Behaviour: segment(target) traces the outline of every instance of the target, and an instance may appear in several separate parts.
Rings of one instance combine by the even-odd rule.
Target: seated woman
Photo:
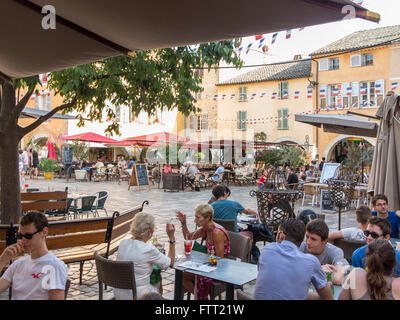
[[[400,278],[393,278],[393,271],[396,265],[396,254],[390,242],[386,240],[375,240],[368,245],[366,255],[367,266],[365,270],[361,268],[354,268],[350,273],[343,284],[342,289],[339,296],[339,300],[400,300]]]
[[[184,239],[188,239],[195,240],[201,238],[206,238],[206,246],[209,254],[213,254],[219,257],[226,257],[230,252],[230,244],[229,237],[226,230],[221,226],[212,221],[214,210],[209,204],[200,204],[195,209],[195,219],[194,221],[199,228],[193,232],[189,232],[186,223],[186,214],[185,214],[177,210],[177,219],[181,222]],[[184,273],[183,282],[183,286],[185,290],[195,294],[197,300],[207,300],[212,283],[216,280],[201,276],[197,276],[188,273]],[[196,281],[196,293],[194,293],[194,285]]]
[[[121,241],[118,251],[117,260],[122,261],[133,261],[137,293],[138,298],[149,292],[160,292],[160,281],[155,285],[150,284],[150,276],[153,270],[153,265],[157,265],[164,270],[169,266],[173,266],[175,258],[175,229],[173,225],[168,222],[166,226],[166,232],[169,238],[169,249],[168,256],[163,254],[153,245],[147,242],[152,238],[155,227],[155,218],[150,214],[144,212],[140,212],[135,217],[131,225],[130,231],[132,238]],[[119,289],[115,288],[114,293],[116,300],[132,300],[132,292],[128,289]]]

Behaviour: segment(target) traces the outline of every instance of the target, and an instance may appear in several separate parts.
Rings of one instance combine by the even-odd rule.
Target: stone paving
[[[38,187],[42,191],[52,191],[63,190],[67,186],[70,193],[76,193],[87,195],[104,190],[109,192],[109,196],[106,202],[106,206],[109,216],[115,211],[122,211],[141,204],[145,200],[149,200],[149,206],[145,206],[144,210],[154,215],[156,219],[156,229],[154,233],[160,242],[164,243],[168,253],[168,238],[165,231],[166,222],[170,221],[176,225],[176,255],[184,254],[183,239],[179,221],[175,217],[175,208],[187,214],[189,231],[194,229],[194,208],[201,203],[207,203],[211,196],[211,189],[204,190],[197,192],[193,191],[165,192],[156,186],[138,191],[135,186],[128,190],[127,182],[118,183],[113,181],[95,182],[77,182],[73,180],[57,179],[46,181],[41,177],[37,180],[25,180],[30,188]],[[83,283],[79,286],[79,263],[68,264],[68,271],[71,284],[67,300],[98,300],[98,285],[95,261],[89,261],[84,263]],[[238,201],[246,208],[257,210],[256,199],[248,195],[254,186],[230,186],[231,190],[230,199]],[[162,273],[163,289],[163,297],[173,300],[174,280],[174,270],[170,268]],[[354,210],[342,212],[342,228],[356,226]],[[337,214],[325,213],[325,219],[331,231],[337,230]],[[306,199],[304,208],[301,207],[301,201],[297,201],[295,208],[296,214],[305,208],[310,208],[310,203]],[[251,293],[254,289],[255,281],[244,286],[245,291]],[[109,299],[113,297],[112,289],[108,288],[104,293],[104,299]],[[261,242],[256,243],[260,249],[265,245]],[[314,212],[319,213],[319,207],[313,207]],[[105,216],[105,212],[101,210],[99,216]],[[7,295],[3,293],[0,298],[4,299]],[[115,259],[116,253],[110,258]]]

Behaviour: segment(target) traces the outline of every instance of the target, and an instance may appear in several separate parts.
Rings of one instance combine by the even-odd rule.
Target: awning
[[[373,13],[349,0],[240,0],[232,2],[231,0],[211,0],[193,1],[183,0],[161,1],[103,0],[89,1],[73,0],[0,0],[0,37],[2,44],[0,51],[0,75],[5,78],[19,78],[67,68],[122,54],[130,54],[134,51],[188,45],[274,32],[342,20],[348,16],[348,11],[341,9],[348,4],[354,8],[355,17],[377,22],[381,19],[379,14]],[[55,29],[44,29],[41,25],[49,22],[49,12],[42,13],[42,7],[52,5],[56,12]]]
[[[319,114],[311,115],[295,114],[295,121],[306,123],[320,128],[322,127],[324,132],[328,132],[342,134],[362,136],[369,137],[376,137],[378,128],[378,124],[376,122],[363,119],[354,116],[343,114]]]
[[[35,119],[45,115],[50,111],[46,110],[42,110],[30,108],[24,108],[19,118],[33,118]],[[51,119],[55,119],[72,120],[76,120],[76,118],[75,116],[67,115],[63,115],[59,113],[54,114]]]
[[[88,133],[83,133],[74,135],[66,136],[59,138],[61,140],[68,140],[72,141],[78,139],[81,141],[86,142],[105,143],[113,143],[117,142],[117,140],[106,137],[92,132],[86,132]]]

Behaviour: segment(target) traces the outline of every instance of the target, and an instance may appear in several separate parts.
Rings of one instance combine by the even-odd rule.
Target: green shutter
[[[282,124],[282,129],[287,129],[285,130],[289,129],[288,123],[289,119],[287,118],[286,118],[288,114],[288,109],[283,109],[282,112],[282,117],[284,118]]]
[[[278,111],[278,129],[282,129],[282,121],[281,119],[282,115],[282,111],[280,108]]]

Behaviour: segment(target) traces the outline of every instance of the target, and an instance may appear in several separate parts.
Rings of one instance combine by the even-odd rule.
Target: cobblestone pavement
[[[211,190],[209,189],[198,192],[193,191],[165,192],[156,186],[138,191],[135,186],[128,191],[127,182],[118,183],[113,181],[95,182],[76,182],[72,179],[68,182],[64,179],[54,179],[48,182],[40,176],[38,180],[25,180],[30,188],[38,187],[42,191],[52,191],[63,190],[68,186],[69,192],[86,195],[104,190],[109,192],[109,196],[106,202],[106,207],[109,215],[116,211],[122,211],[141,204],[145,200],[149,200],[149,206],[145,206],[144,210],[154,215],[156,219],[156,229],[154,233],[162,244],[164,243],[168,253],[168,238],[165,231],[166,222],[171,221],[176,225],[176,255],[184,254],[183,239],[179,222],[175,218],[174,210],[177,209],[187,214],[189,231],[194,229],[194,208],[201,203],[207,203],[211,196]],[[71,284],[67,300],[98,300],[98,285],[95,261],[89,261],[84,263],[83,284],[79,285],[79,263],[68,264],[68,271]],[[249,193],[255,187],[249,186],[230,186],[231,190],[230,199],[238,201],[246,208],[257,210],[256,198],[251,197]],[[162,273],[163,296],[169,299],[173,299],[174,281],[174,270],[170,268]],[[354,210],[342,213],[342,228],[356,225]],[[325,213],[325,220],[332,231],[337,230],[337,214]],[[251,293],[254,289],[255,281],[244,286],[245,291]],[[108,288],[104,293],[104,299],[109,299],[113,297],[112,289]],[[299,200],[295,206],[296,214],[303,209]],[[260,249],[265,245],[261,242],[256,243]],[[3,292],[0,299],[4,299],[8,296]],[[99,211],[100,216],[105,216],[105,211]],[[313,207],[314,212],[319,213],[319,208]],[[306,198],[305,205],[310,208]],[[115,259],[116,253],[110,258]]]

